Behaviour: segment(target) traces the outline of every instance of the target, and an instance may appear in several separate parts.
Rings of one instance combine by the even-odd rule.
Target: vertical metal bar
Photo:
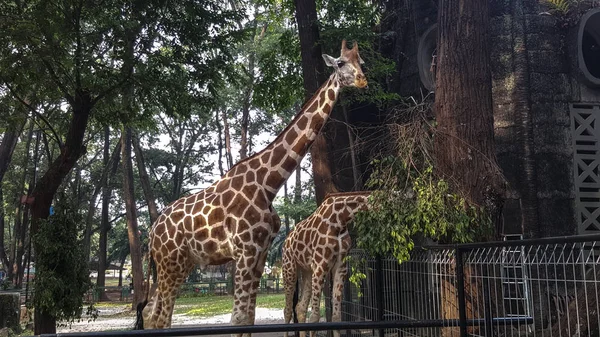
[[[342,321],[351,321],[351,317],[350,312],[352,304],[353,306],[351,284],[349,280],[347,278],[344,282],[345,284],[343,297],[345,298],[342,302]],[[347,329],[345,333],[346,333],[346,337],[348,337],[352,336],[352,330]],[[347,268],[351,270],[350,266]]]
[[[455,248],[456,252],[456,282],[458,298],[459,316],[460,337],[467,337],[466,307],[465,288],[464,271],[463,256],[463,252],[459,247]]]
[[[376,294],[377,304],[377,321],[384,321],[384,314],[383,291],[383,270],[382,259],[380,255],[377,255],[375,262],[375,268],[376,272],[375,281]],[[379,337],[384,337],[384,329],[379,329]]]
[[[489,271],[487,270],[484,271],[482,266],[482,274],[484,275],[483,280],[483,301],[484,309],[485,331],[485,337],[494,337],[493,326],[493,322],[491,306],[492,304],[492,298],[490,294],[489,283]]]

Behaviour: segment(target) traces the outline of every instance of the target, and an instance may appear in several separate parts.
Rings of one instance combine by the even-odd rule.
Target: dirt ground
[[[129,306],[122,307],[106,308],[100,308],[98,318],[92,322],[87,318],[82,319],[82,321],[73,323],[71,326],[59,326],[56,333],[85,332],[115,330],[128,330],[132,328],[135,320],[135,312],[130,310]],[[172,328],[184,328],[204,326],[214,326],[229,325],[232,314],[226,314],[205,318],[187,316],[183,314],[173,315],[172,324]],[[256,308],[256,320],[255,324],[283,324],[283,309],[274,309]],[[252,335],[256,337],[271,337],[282,336],[284,333],[259,333]],[[220,336],[231,336],[229,335],[217,335]]]

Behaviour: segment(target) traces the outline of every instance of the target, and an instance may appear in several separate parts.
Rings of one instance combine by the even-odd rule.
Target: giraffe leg
[[[244,256],[240,257],[236,265],[235,280],[234,304],[231,322],[232,325],[253,325],[255,317],[256,298],[268,250],[265,249],[257,255],[252,257]],[[244,337],[250,337],[252,334],[243,334]],[[231,336],[242,336],[241,334]]]
[[[344,281],[346,277],[347,273],[347,268],[345,263],[340,259],[334,268],[334,272],[332,300],[332,322],[341,322],[341,308],[342,296],[344,285]],[[340,333],[339,330],[334,330],[334,337],[340,337]]]
[[[296,311],[298,319],[298,323],[305,323],[307,316],[307,312],[311,297],[312,291],[311,293],[312,271],[310,270],[301,270],[302,277],[301,279],[300,294],[298,302],[296,306]],[[300,337],[306,337],[306,332],[304,331],[299,332]]]
[[[323,289],[325,278],[327,274],[322,266],[318,266],[313,273],[312,280],[312,297],[311,301],[312,303],[311,308],[311,313],[309,321],[311,323],[315,323],[319,322],[320,318],[320,311],[321,293]],[[316,331],[311,331],[309,336],[313,337],[316,336]]]
[[[284,283],[285,293],[285,305],[284,314],[285,324],[289,324],[292,318],[293,310],[293,299],[295,290],[295,286],[297,278],[297,267],[292,262],[288,260],[284,257],[283,265],[285,266],[283,272]],[[288,331],[284,332],[284,337],[288,337]]]
[[[168,270],[166,263],[157,264],[158,280],[157,279],[158,286],[152,298],[151,303],[144,310],[144,317],[148,317],[148,321],[145,320],[144,327],[148,326],[149,329],[156,329],[169,328],[171,325],[171,321],[177,292],[180,286],[185,280],[190,271],[194,268],[192,263],[184,263],[176,268]]]

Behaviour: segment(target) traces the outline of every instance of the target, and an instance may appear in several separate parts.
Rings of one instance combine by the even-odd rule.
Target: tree
[[[322,58],[322,51],[320,41],[317,17],[316,4],[314,0],[295,0],[296,18],[301,48],[302,69],[304,84],[305,100],[309,99],[319,87],[327,79]],[[321,203],[327,193],[336,191],[333,180],[325,136],[329,127],[325,126],[323,130],[317,137],[312,145],[310,150],[313,168],[313,176],[315,183],[315,191],[317,204]]]
[[[483,208],[493,219],[497,219],[502,208],[505,183],[496,158],[494,138],[490,61],[488,41],[489,27],[489,5],[488,1],[464,0],[441,0],[438,13],[438,40],[436,74],[435,111],[437,130],[434,144],[437,170],[466,200],[469,205]]]

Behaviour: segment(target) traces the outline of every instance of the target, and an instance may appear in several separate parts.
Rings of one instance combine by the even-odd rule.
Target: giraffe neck
[[[346,227],[348,222],[352,220],[358,211],[367,209],[368,198],[371,193],[370,191],[363,191],[359,192],[347,192],[328,194],[323,202],[315,213],[324,220],[329,220],[331,226],[337,226],[342,228]]]
[[[236,164],[222,179],[233,178],[241,171],[252,170],[256,172],[255,179],[263,188],[271,202],[281,187],[300,163],[326,122],[338,97],[341,87],[336,73],[333,73],[329,78],[303,107],[289,125],[280,133],[276,139],[263,150]]]

